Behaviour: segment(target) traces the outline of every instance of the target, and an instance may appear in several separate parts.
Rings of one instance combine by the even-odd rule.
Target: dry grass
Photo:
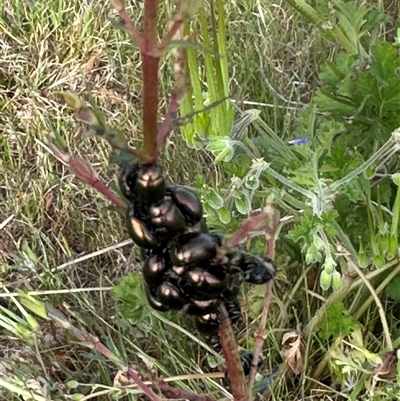
[[[119,319],[109,289],[135,267],[135,253],[131,245],[117,246],[128,237],[120,218],[103,198],[77,181],[62,164],[51,156],[44,145],[46,136],[56,130],[64,137],[70,150],[87,158],[107,183],[115,182],[113,171],[108,169],[108,147],[94,138],[83,140],[86,130],[50,94],[56,90],[71,90],[87,100],[93,100],[104,112],[110,124],[130,135],[135,144],[140,138],[141,75],[139,55],[126,34],[113,28],[109,19],[111,12],[106,2],[61,0],[28,2],[20,0],[4,0],[2,18],[0,22],[0,130],[2,134],[0,140],[0,277],[4,292],[24,288],[31,291],[50,291],[40,297],[49,300],[80,325],[101,338],[132,361],[144,365],[137,356],[140,348],[166,365],[158,366],[164,376],[199,372],[198,362],[204,352],[195,341],[188,341],[179,355],[174,347],[161,347],[177,337],[177,329],[169,328],[154,317],[138,326]],[[227,31],[233,94],[244,101],[241,107],[260,107],[265,120],[274,128],[287,132],[292,124],[295,110],[307,102],[315,86],[318,65],[333,52],[321,39],[318,32],[299,18],[282,2],[241,0],[226,3],[228,19]],[[97,360],[48,324],[40,326],[40,340],[37,348],[28,347],[5,331],[0,331],[0,354],[8,372],[22,389],[30,378],[51,394],[54,400],[69,392],[66,383],[76,379],[87,393],[110,386],[109,393],[117,392],[112,381],[117,371],[104,360]],[[172,137],[164,162],[172,179],[182,183],[191,183],[196,173],[213,174],[207,155],[185,150],[178,137]],[[206,381],[191,380],[188,387],[200,391],[215,391],[216,385]],[[167,59],[163,73],[162,93],[165,99],[170,87],[170,73]],[[136,18],[140,17],[140,3],[132,0],[128,11]],[[0,303],[12,307],[9,297],[2,297]],[[271,340],[271,345],[278,353],[280,345]]]

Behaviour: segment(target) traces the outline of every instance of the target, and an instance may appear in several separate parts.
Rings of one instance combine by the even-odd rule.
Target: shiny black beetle
[[[198,331],[203,334],[208,335],[213,335],[217,333],[219,328],[220,323],[219,321],[218,314],[216,313],[210,313],[205,315],[199,316],[195,316],[195,324]]]

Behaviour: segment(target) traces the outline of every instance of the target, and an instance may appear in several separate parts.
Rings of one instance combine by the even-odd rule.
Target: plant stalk
[[[252,364],[249,375],[248,384],[249,397],[251,398],[252,389],[254,384],[257,371],[256,367],[262,350],[265,334],[265,328],[267,321],[271,299],[273,283],[273,279],[266,284],[266,290],[264,300],[262,313],[259,326],[257,331]],[[265,209],[268,217],[268,225],[265,230],[268,247],[268,255],[273,261],[275,257],[275,250],[276,240],[280,219],[279,213],[271,203]]]
[[[221,325],[219,331],[219,339],[223,352],[231,384],[234,401],[250,401],[250,398],[248,394],[245,377],[239,356],[236,339],[232,329],[232,326],[229,317],[221,319]],[[228,316],[225,306],[221,304],[220,311],[222,316]]]
[[[158,93],[159,79],[158,75],[159,63],[159,57],[157,53],[157,10],[158,0],[145,0],[144,5],[144,45],[141,51],[143,62],[142,66],[143,74],[143,107],[142,111],[143,127],[143,149],[144,160],[149,163],[155,162],[158,156],[157,135],[158,107]]]

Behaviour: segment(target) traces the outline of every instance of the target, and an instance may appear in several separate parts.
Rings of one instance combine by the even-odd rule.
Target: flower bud
[[[339,291],[342,285],[342,283],[341,274],[337,271],[336,271],[331,275],[332,279],[332,287],[334,291]]]
[[[321,288],[325,291],[329,289],[331,287],[332,281],[332,275],[328,273],[324,270],[322,270],[320,278],[320,284]]]

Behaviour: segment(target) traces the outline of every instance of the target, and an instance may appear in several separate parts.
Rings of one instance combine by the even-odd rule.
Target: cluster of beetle
[[[203,220],[203,208],[200,200],[196,194],[184,186],[167,184],[161,167],[157,164],[147,165],[132,163],[124,167],[119,178],[119,184],[123,194],[129,202],[127,213],[127,228],[134,243],[140,247],[144,261],[142,272],[145,283],[146,296],[150,306],[156,310],[163,312],[171,310],[193,315],[197,329],[209,339],[210,345],[219,350],[218,330],[221,318],[217,310],[223,302],[233,324],[237,323],[242,317],[240,306],[237,298],[243,281],[255,284],[264,284],[274,277],[275,266],[273,261],[266,257],[262,258],[238,249],[224,251],[222,247],[223,235],[217,232],[209,232]],[[250,360],[247,352],[242,359],[243,364]]]

